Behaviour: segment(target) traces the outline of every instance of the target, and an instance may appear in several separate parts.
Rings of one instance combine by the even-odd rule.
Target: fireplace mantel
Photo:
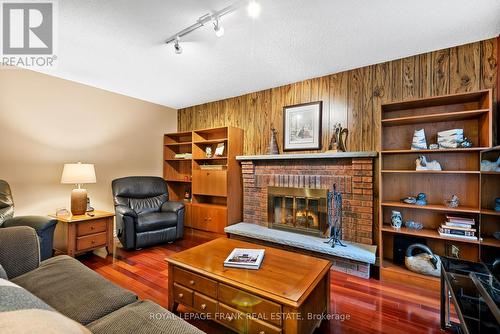
[[[237,156],[235,160],[244,161],[269,160],[288,160],[311,159],[332,159],[355,158],[372,158],[377,157],[378,153],[374,151],[356,151],[354,152],[347,152],[325,153],[312,153],[290,154],[264,155],[251,155]]]

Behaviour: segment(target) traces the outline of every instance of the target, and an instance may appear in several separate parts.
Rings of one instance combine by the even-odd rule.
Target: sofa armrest
[[[131,208],[124,205],[119,205],[115,206],[115,211],[117,215],[128,216],[135,218],[139,217],[138,216],[136,212],[132,209]]]
[[[0,263],[4,268],[10,280],[11,279],[38,268],[40,263],[40,250],[39,241],[36,232],[33,228],[25,226],[0,228]]]
[[[18,217],[11,218],[5,221],[2,226],[4,227],[8,227],[27,226],[32,228],[36,230],[38,235],[42,235],[44,231],[49,229],[56,225],[58,221],[53,218],[42,216],[16,216]]]
[[[163,203],[160,210],[163,212],[169,212],[178,213],[179,210],[183,210],[185,207],[184,203],[180,202],[166,201],[168,202]]]

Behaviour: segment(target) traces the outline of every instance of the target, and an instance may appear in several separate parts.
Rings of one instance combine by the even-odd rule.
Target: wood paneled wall
[[[490,88],[494,88],[494,97],[496,101],[498,46],[498,39],[487,40],[405,58],[312,79],[227,99],[181,109],[178,112],[178,131],[185,131],[229,125],[239,127],[245,130],[244,155],[266,153],[270,137],[270,130],[273,125],[278,131],[278,144],[282,150],[282,121],[283,107],[296,104],[323,100],[323,151],[327,149],[333,125],[338,122],[349,129],[349,135],[347,149],[351,151],[379,150],[380,107],[382,103]]]

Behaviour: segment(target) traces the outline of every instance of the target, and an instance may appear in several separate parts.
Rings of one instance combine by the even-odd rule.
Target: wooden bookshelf
[[[500,172],[492,171],[481,171],[480,177],[481,179],[481,203],[480,214],[481,218],[480,235],[482,239],[480,250],[481,260],[488,264],[492,264],[495,260],[500,258],[500,240],[495,239],[492,234],[495,232],[500,231],[500,211],[494,211],[495,199],[500,197]],[[500,156],[500,146],[497,146],[481,152],[481,160],[497,161]]]
[[[164,161],[164,177],[167,182],[171,199],[183,201],[186,189],[192,197],[186,202],[186,209],[185,226],[197,229],[224,234],[224,226],[240,222],[242,217],[242,191],[241,168],[235,157],[243,153],[243,130],[232,127],[215,128],[198,130],[190,132],[174,133],[165,135]],[[206,148],[210,147],[214,155],[218,144],[224,144],[224,150],[221,156],[206,157]],[[192,159],[181,159],[175,158],[175,153],[192,153]],[[205,169],[203,165],[210,165],[206,167],[218,169]]]
[[[483,175],[480,171],[481,151],[492,146],[492,90],[483,90],[476,92],[449,95],[381,105],[381,128],[380,147],[381,155],[379,177],[380,204],[379,213],[379,252],[381,267],[381,279],[427,288],[439,288],[439,279],[415,273],[409,270],[403,265],[394,264],[395,239],[405,237],[414,237],[424,241],[437,255],[449,255],[452,244],[460,249],[460,257],[467,260],[478,261],[480,256],[480,229],[482,212],[481,199],[481,188]],[[463,148],[415,150],[410,149],[414,131],[424,128],[427,144],[437,143],[437,132],[457,128],[464,129],[464,135],[473,142],[473,148]],[[475,219],[477,240],[471,240],[442,236],[437,231],[447,214]],[[413,220],[424,224],[423,230],[414,230],[406,228],[395,229],[390,226],[391,211],[401,211],[404,221]],[[415,159],[424,154],[430,160],[436,160],[440,162],[443,171],[416,171]],[[424,206],[403,203],[400,199],[410,196],[414,196],[422,192],[427,195],[428,204]],[[445,203],[453,194],[460,198],[460,206],[456,208],[448,208]]]

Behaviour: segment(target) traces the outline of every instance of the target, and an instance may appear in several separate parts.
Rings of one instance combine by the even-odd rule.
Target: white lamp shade
[[[66,184],[79,184],[96,183],[96,178],[94,166],[93,164],[72,163],[73,164],[65,164],[64,167],[61,179],[61,183]]]

